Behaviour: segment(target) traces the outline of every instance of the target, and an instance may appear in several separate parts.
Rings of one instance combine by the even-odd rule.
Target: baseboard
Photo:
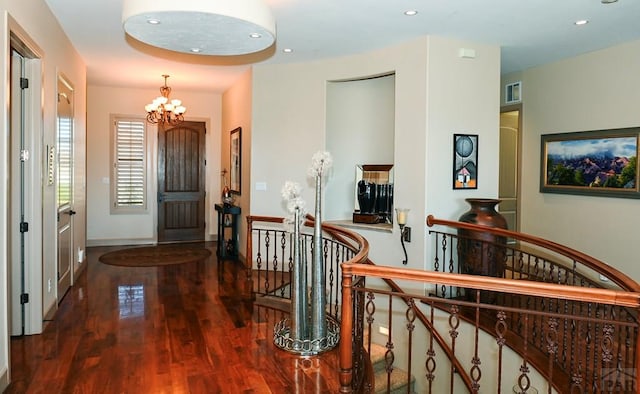
[[[110,246],[118,246],[141,245],[155,245],[158,243],[156,238],[145,238],[143,239],[89,239],[85,242],[87,247]],[[213,241],[217,240],[217,236],[206,233],[204,241],[206,242]]]
[[[87,247],[104,246],[114,246],[137,245],[155,245],[158,241],[155,239],[95,239],[91,240],[87,239]]]
[[[0,375],[0,392],[4,392],[8,387],[9,383],[8,373],[8,369],[6,368],[5,367],[2,371],[2,373]]]
[[[48,310],[44,315],[43,319],[46,325],[47,321],[48,322],[53,320],[58,309],[57,303],[54,302]]]

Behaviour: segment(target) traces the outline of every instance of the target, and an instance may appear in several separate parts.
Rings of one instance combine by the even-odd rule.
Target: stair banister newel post
[[[339,356],[340,373],[339,377],[341,386],[340,393],[352,393],[353,363],[352,335],[353,327],[353,310],[352,275],[348,272],[348,265],[342,264],[342,296]]]

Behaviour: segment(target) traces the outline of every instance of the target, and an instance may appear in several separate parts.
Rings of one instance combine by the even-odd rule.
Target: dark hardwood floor
[[[98,256],[115,248],[87,248],[87,268],[61,302],[58,312],[41,335],[11,338],[11,384],[5,393],[328,393],[338,393],[337,349],[319,357],[301,358],[276,348],[273,344],[273,326],[285,316],[283,312],[254,304],[242,294],[244,273],[236,262],[217,263],[215,255],[215,244],[209,244],[213,255],[201,262],[157,267],[139,268],[111,266],[98,262]]]

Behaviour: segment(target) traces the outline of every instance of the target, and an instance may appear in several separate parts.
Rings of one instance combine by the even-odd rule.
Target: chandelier
[[[162,75],[164,78],[164,86],[160,87],[161,96],[154,99],[151,103],[146,105],[145,109],[147,113],[147,121],[154,124],[159,123],[164,123],[172,125],[176,125],[184,121],[184,117],[183,115],[186,111],[186,107],[182,106],[181,100],[175,99],[170,100],[169,96],[171,92],[171,88],[167,84],[167,79],[170,75]]]

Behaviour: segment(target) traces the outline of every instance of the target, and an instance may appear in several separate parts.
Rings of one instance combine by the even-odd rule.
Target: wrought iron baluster
[[[282,279],[281,286],[283,290],[281,294],[284,298],[285,296],[284,290],[286,286],[288,290],[288,298],[292,300],[292,292],[293,290],[291,285],[287,286],[285,285],[290,282],[291,278],[293,278],[293,256],[295,251],[294,244],[294,234],[290,234],[289,249],[289,262],[288,266],[289,282],[285,281],[285,274],[282,275]]]
[[[427,371],[426,376],[428,383],[429,393],[433,392],[432,391],[433,382],[435,378],[436,363],[435,358],[436,354],[433,345],[434,340],[434,336],[433,332],[429,329],[429,348],[427,351],[427,358],[425,363],[426,371]],[[429,305],[430,305],[430,314],[429,321],[433,327],[434,321],[434,311],[435,307],[432,301]]]
[[[436,235],[435,240],[435,244],[434,251],[435,249],[434,264],[434,271],[437,272],[439,271],[440,260],[439,257],[439,249],[438,247],[440,234],[439,233],[435,233]],[[428,234],[432,234],[431,230]],[[436,283],[436,287],[437,289],[437,285]]]
[[[496,317],[495,331],[496,333],[496,342],[498,346],[498,365],[497,394],[501,394],[502,378],[502,370],[503,352],[503,348],[506,343],[505,335],[507,331],[506,318],[506,313],[501,310],[497,312]]]
[[[471,361],[472,365],[470,372],[470,376],[472,380],[472,388],[476,394],[480,389],[480,380],[482,375],[480,367],[481,362],[479,357],[478,346],[479,341],[480,319],[480,299],[481,291],[476,289],[475,323],[474,350],[474,355]]]
[[[375,300],[375,296],[373,292],[368,292],[367,294],[366,311],[367,331],[369,334],[367,340],[367,352],[371,355],[371,345],[372,337],[371,333],[373,332],[373,324],[375,320],[374,316],[376,309],[374,301]]]
[[[257,292],[260,293],[261,285],[261,279],[262,257],[262,234],[263,234],[262,230],[257,229],[258,236],[257,251],[256,256],[257,278],[256,280]]]
[[[407,367],[407,393],[410,394],[411,392],[411,381],[412,361],[413,339],[413,333],[415,326],[414,322],[416,318],[415,309],[416,308],[414,299],[412,297],[407,303],[408,307],[405,314],[407,321],[406,327],[408,332],[408,344]]]
[[[449,333],[451,338],[451,352],[454,358],[456,355],[455,350],[456,348],[456,340],[459,333],[457,330],[460,324],[459,313],[459,307],[456,305],[452,305],[448,321],[450,330],[449,329]],[[456,371],[454,366],[452,362],[450,369],[450,393],[456,392],[454,390],[454,380]]]
[[[331,257],[328,262],[329,268],[330,269],[326,270],[328,277],[327,285],[329,294],[327,300],[329,308],[329,313],[331,313],[332,306],[336,308],[333,311],[334,316],[339,317],[337,308],[338,308],[337,298],[335,301],[334,298],[334,267],[337,267],[337,262],[340,261],[340,250],[339,245],[335,244],[332,250]]]
[[[393,366],[395,359],[394,349],[394,345],[392,337],[393,333],[393,317],[392,298],[390,294],[387,298],[388,298],[388,307],[387,318],[388,330],[387,341],[385,346],[387,350],[386,350],[384,358],[385,362],[385,370],[387,373],[387,392],[389,392],[391,385],[391,375],[393,371]]]
[[[520,367],[520,374],[517,381],[517,386],[519,390],[520,390],[518,394],[527,394],[527,390],[531,387],[530,379],[528,375],[530,371],[527,361],[528,357],[528,330],[526,329],[524,330],[523,353],[523,359],[522,363]],[[528,327],[529,315],[525,313],[524,316],[524,325]]]
[[[265,234],[265,257],[266,261],[265,272],[265,294],[269,293],[269,269],[270,271],[268,256],[270,255],[271,239],[270,232],[268,229]],[[274,238],[275,236],[275,231],[274,233]]]
[[[571,394],[582,394],[584,387],[583,364],[583,357],[588,354],[585,350],[585,346],[578,345],[576,348],[577,352],[576,357],[576,361],[577,367],[571,369]],[[580,319],[577,323],[577,327],[576,331],[580,339],[584,336],[583,323]],[[582,312],[582,304],[580,307],[580,312]],[[572,359],[573,357],[573,351],[572,353]]]
[[[553,382],[554,361],[556,360],[558,348],[558,327],[559,323],[556,318],[550,317],[547,323],[548,330],[546,334],[547,349],[548,355],[548,380]]]

